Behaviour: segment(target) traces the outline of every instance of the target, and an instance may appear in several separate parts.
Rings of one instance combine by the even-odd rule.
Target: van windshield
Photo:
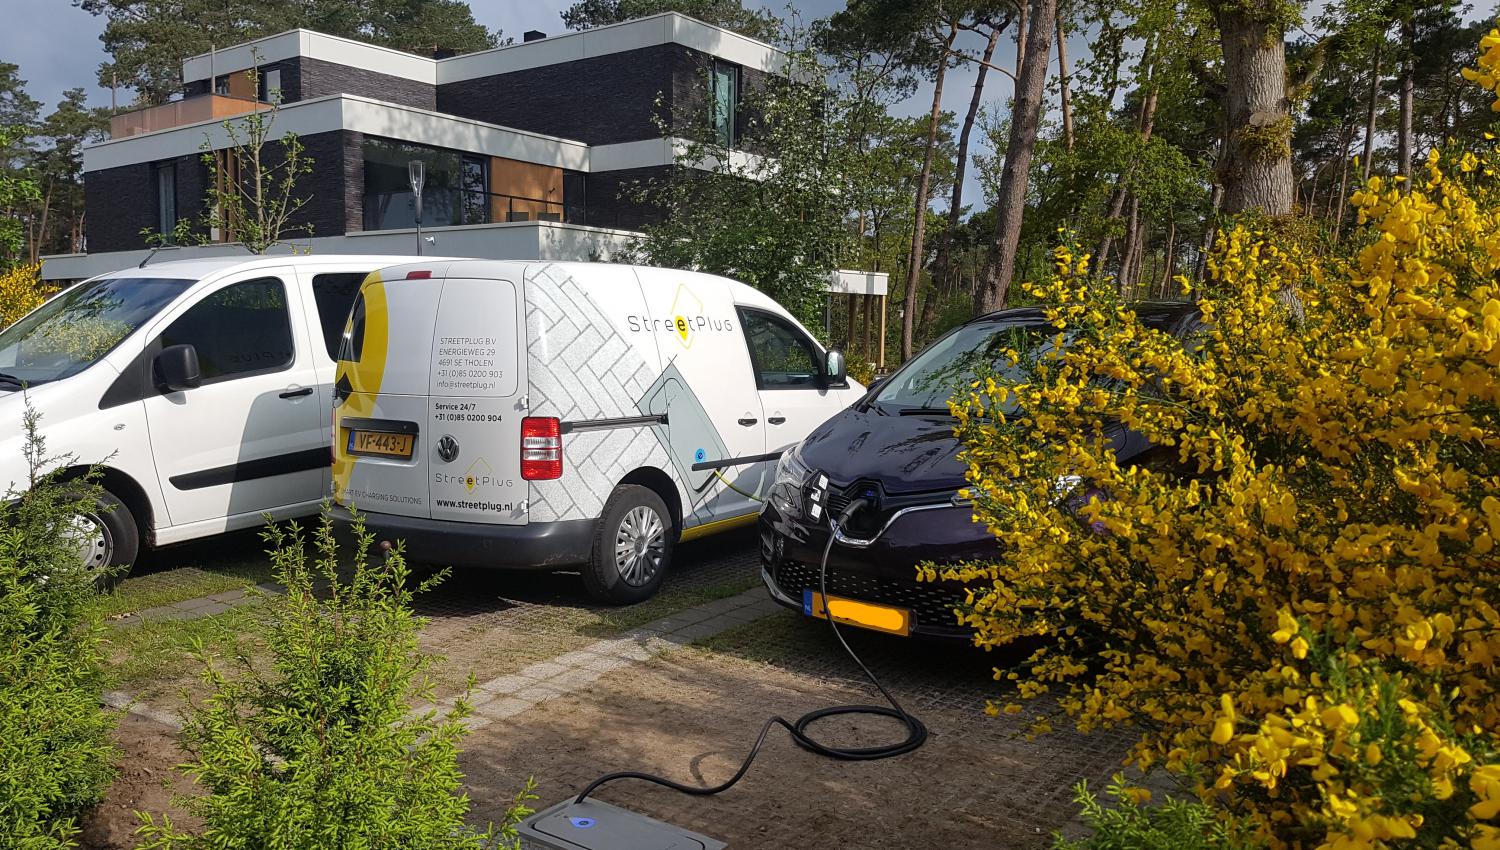
[[[0,391],[24,385],[35,385],[69,377],[94,363],[190,287],[196,281],[178,278],[130,278],[98,278],[63,292],[0,333]]]
[[[935,343],[890,378],[872,400],[882,413],[949,415],[948,402],[956,393],[966,390],[980,374],[1003,382],[1024,380],[1031,363],[1053,348],[1057,332],[1050,324],[979,322],[961,327]],[[1008,351],[1015,351],[1019,359],[1013,366],[1007,356]]]

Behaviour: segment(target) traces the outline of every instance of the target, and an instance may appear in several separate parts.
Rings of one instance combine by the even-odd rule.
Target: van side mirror
[[[836,349],[830,349],[824,353],[820,369],[820,382],[823,387],[842,386],[847,386],[846,369],[847,365],[843,353]]]
[[[198,388],[201,384],[201,370],[195,348],[189,344],[166,346],[154,359],[153,368],[158,386],[169,392],[175,392]]]

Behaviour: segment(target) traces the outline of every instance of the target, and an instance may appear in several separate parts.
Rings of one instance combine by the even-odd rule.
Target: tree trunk
[[[1138,278],[1135,269],[1142,249],[1139,222],[1139,198],[1131,194],[1128,204],[1129,208],[1125,233],[1125,240],[1121,258],[1121,266],[1117,284],[1122,295],[1129,296]]]
[[[1054,35],[1057,0],[1033,0],[1024,62],[1016,84],[1010,135],[996,201],[996,228],[985,275],[976,304],[976,312],[982,313],[1000,309],[1004,306],[1013,274],[1025,208],[1025,199],[1030,166],[1037,140],[1051,45]]]
[[[1070,79],[1067,63],[1065,40],[1066,41],[1065,23],[1061,15],[1057,15],[1056,38],[1060,84],[1060,99],[1062,126],[1066,149],[1072,151],[1074,144],[1074,135],[1071,100]]]
[[[936,73],[929,125],[914,207],[913,235],[906,280],[906,289],[903,300],[902,355],[903,362],[912,356],[918,291],[920,287],[925,233],[925,216],[929,200],[929,189],[932,165],[941,114],[942,91],[948,62],[948,55],[958,31],[957,20],[950,23]]]
[[[1206,219],[1197,265],[1194,272],[1195,280],[1202,281],[1207,276],[1207,259],[1213,248],[1216,231],[1218,213],[1222,207],[1224,191],[1221,183],[1215,182],[1211,190],[1209,214]]]
[[[1380,73],[1381,54],[1384,42],[1384,36],[1377,41],[1374,50],[1368,99],[1366,129],[1364,140],[1362,160],[1362,181],[1367,183],[1371,174],[1373,151],[1373,144],[1376,128]]]
[[[1165,269],[1159,287],[1160,297],[1164,299],[1169,297],[1169,288],[1175,269],[1175,219],[1169,219],[1169,226],[1164,254],[1164,265]]]
[[[1333,243],[1338,244],[1345,209],[1348,205],[1348,183],[1350,159],[1348,148],[1352,140],[1354,129],[1352,124],[1348,129],[1340,147],[1341,163],[1338,194],[1335,201]]]
[[[1414,71],[1415,26],[1412,14],[1408,13],[1401,25],[1403,53],[1401,61],[1401,70],[1399,106],[1398,155],[1398,173],[1406,178],[1402,191],[1410,191],[1413,159],[1413,119]]]
[[[1027,47],[1027,42],[1029,31],[1029,13],[1027,0],[1017,0],[1017,8],[1018,12],[1016,38],[1015,72],[1014,77],[1018,80],[1021,74]]]
[[[1149,36],[1143,49],[1142,64],[1143,79],[1136,90],[1142,94],[1138,118],[1138,129],[1141,134],[1143,143],[1150,141],[1154,126],[1154,116],[1157,100],[1157,92],[1154,80],[1156,38],[1154,34]],[[1116,188],[1111,196],[1106,218],[1107,222],[1116,222],[1123,216],[1127,195],[1125,185],[1134,169],[1133,162],[1122,175]],[[1107,229],[1095,250],[1092,266],[1097,274],[1104,275],[1115,237]],[[1127,229],[1124,235],[1128,241],[1131,231]],[[1127,274],[1122,264],[1121,275]]]
[[[992,28],[977,72],[971,100],[960,134],[948,215],[947,230],[940,242],[934,266],[935,286],[923,302],[920,325],[930,330],[936,317],[939,292],[948,295],[953,291],[951,268],[952,240],[960,224],[963,192],[970,139],[982,101],[983,90],[991,61],[1001,34],[1001,28]]]
[[[1294,181],[1290,145],[1292,125],[1286,91],[1285,32],[1276,23],[1276,0],[1252,0],[1218,4],[1215,9],[1223,54],[1226,83],[1227,147],[1222,171],[1224,186],[1223,209],[1230,214],[1256,209],[1270,215],[1285,215],[1291,212]]]

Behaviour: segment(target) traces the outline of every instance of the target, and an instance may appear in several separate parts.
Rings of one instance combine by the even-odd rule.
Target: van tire
[[[140,540],[138,526],[129,508],[118,498],[106,490],[98,489],[89,497],[79,493],[71,494],[92,502],[95,508],[77,519],[93,528],[80,528],[88,537],[80,539],[80,550],[88,569],[97,571],[96,586],[102,590],[109,590],[128,574],[139,554]],[[83,546],[89,547],[84,553]]]
[[[658,494],[649,488],[631,484],[623,484],[616,487],[606,502],[596,529],[590,560],[581,571],[585,588],[593,599],[607,604],[622,605],[640,602],[656,594],[670,566],[677,538],[671,512]],[[633,541],[636,549],[627,548]]]

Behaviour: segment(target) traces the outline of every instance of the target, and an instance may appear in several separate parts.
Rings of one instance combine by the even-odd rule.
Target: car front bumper
[[[870,544],[858,547],[835,542],[829,553],[826,581],[828,595],[907,609],[911,614],[911,634],[928,637],[969,639],[973,633],[969,627],[960,625],[955,612],[967,601],[963,584],[949,581],[917,581],[917,566],[924,563],[944,564],[991,559],[997,555],[997,541],[981,526],[973,522],[971,507],[945,504],[895,517]],[[804,612],[804,591],[820,589],[820,564],[831,530],[826,520],[818,524],[803,517],[790,517],[770,501],[763,508],[759,521],[761,576],[772,599],[783,605]]]
[[[470,523],[367,512],[361,512],[366,528],[374,534],[376,541],[405,541],[405,553],[409,560],[443,566],[549,570],[560,569],[586,562],[591,555],[596,523],[591,520],[578,520],[530,523],[523,525],[502,525]],[[347,528],[353,521],[348,508],[335,505],[330,511],[336,524]]]

